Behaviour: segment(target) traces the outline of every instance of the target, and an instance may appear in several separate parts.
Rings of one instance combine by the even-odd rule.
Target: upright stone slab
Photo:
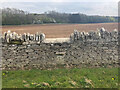
[[[22,41],[24,41],[25,43],[26,39],[26,34],[25,32],[22,36]]]
[[[40,43],[42,43],[43,42],[45,38],[45,34],[43,33],[41,33],[40,36]]]

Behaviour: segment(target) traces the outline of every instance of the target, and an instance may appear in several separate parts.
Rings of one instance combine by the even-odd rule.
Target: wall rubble
[[[103,38],[98,39],[100,40],[93,39],[95,38],[90,39],[86,39],[80,40],[80,34],[78,38],[77,34],[72,34],[70,38],[72,38],[72,39],[71,43],[66,42],[62,43],[41,43],[35,44],[32,43],[20,45],[14,44],[10,44],[4,43],[2,46],[2,68],[6,70],[10,70],[27,69],[48,69],[52,68],[73,67],[118,67],[119,62],[118,61],[118,40],[117,42],[118,36],[114,36],[118,34],[118,32],[113,30],[114,34],[112,38],[107,38],[109,37],[103,35],[104,39],[103,41]],[[111,35],[110,33],[106,35]],[[75,31],[74,33],[76,33]],[[93,35],[92,37],[94,37]],[[101,37],[103,36],[99,36]]]

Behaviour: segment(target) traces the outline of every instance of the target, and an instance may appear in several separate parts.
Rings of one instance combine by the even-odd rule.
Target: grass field
[[[96,31],[97,28],[99,28],[99,29],[103,27],[108,30],[111,31],[115,29],[118,29],[118,23],[95,23],[91,24],[46,24],[40,25],[42,24],[34,25],[21,25],[15,26],[17,25],[9,26],[2,26],[2,32],[8,31],[9,30],[14,31],[20,34],[26,33],[30,33],[35,34],[33,33],[40,32],[45,33],[46,37],[49,38],[67,38],[69,37],[72,32],[73,34],[74,29],[78,29],[77,30],[82,32],[83,31],[87,32],[90,31]]]
[[[3,88],[42,88],[46,87],[55,88],[78,88],[76,87],[85,88],[117,88],[118,86],[118,68],[85,68],[77,69],[79,68],[74,68],[72,69],[65,69],[47,70],[29,70],[21,71],[23,70],[15,71],[3,71]]]

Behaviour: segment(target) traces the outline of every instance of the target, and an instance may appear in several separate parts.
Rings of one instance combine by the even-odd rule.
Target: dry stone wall
[[[118,61],[118,42],[117,40],[118,36],[116,36],[112,35],[116,38],[114,39],[110,39],[102,40],[102,38],[99,40],[81,40],[78,38],[77,37],[76,39],[77,33],[75,37],[73,33],[73,36],[71,36],[72,40],[72,42],[70,43],[66,42],[62,43],[37,43],[39,44],[32,43],[20,45],[14,44],[10,44],[4,43],[2,46],[2,68],[8,70],[28,69],[46,69],[57,68],[61,68],[68,67],[66,68],[77,67],[114,67],[118,67],[119,62]],[[75,38],[74,40],[73,37]],[[106,36],[105,37],[106,39]]]

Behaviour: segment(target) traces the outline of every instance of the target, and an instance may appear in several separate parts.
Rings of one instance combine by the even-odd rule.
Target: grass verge
[[[117,88],[118,86],[118,68],[83,68],[77,69],[79,68],[74,68],[72,69],[65,69],[47,70],[29,70],[7,71],[3,71],[2,73],[3,75],[2,80],[2,84],[3,88]]]

